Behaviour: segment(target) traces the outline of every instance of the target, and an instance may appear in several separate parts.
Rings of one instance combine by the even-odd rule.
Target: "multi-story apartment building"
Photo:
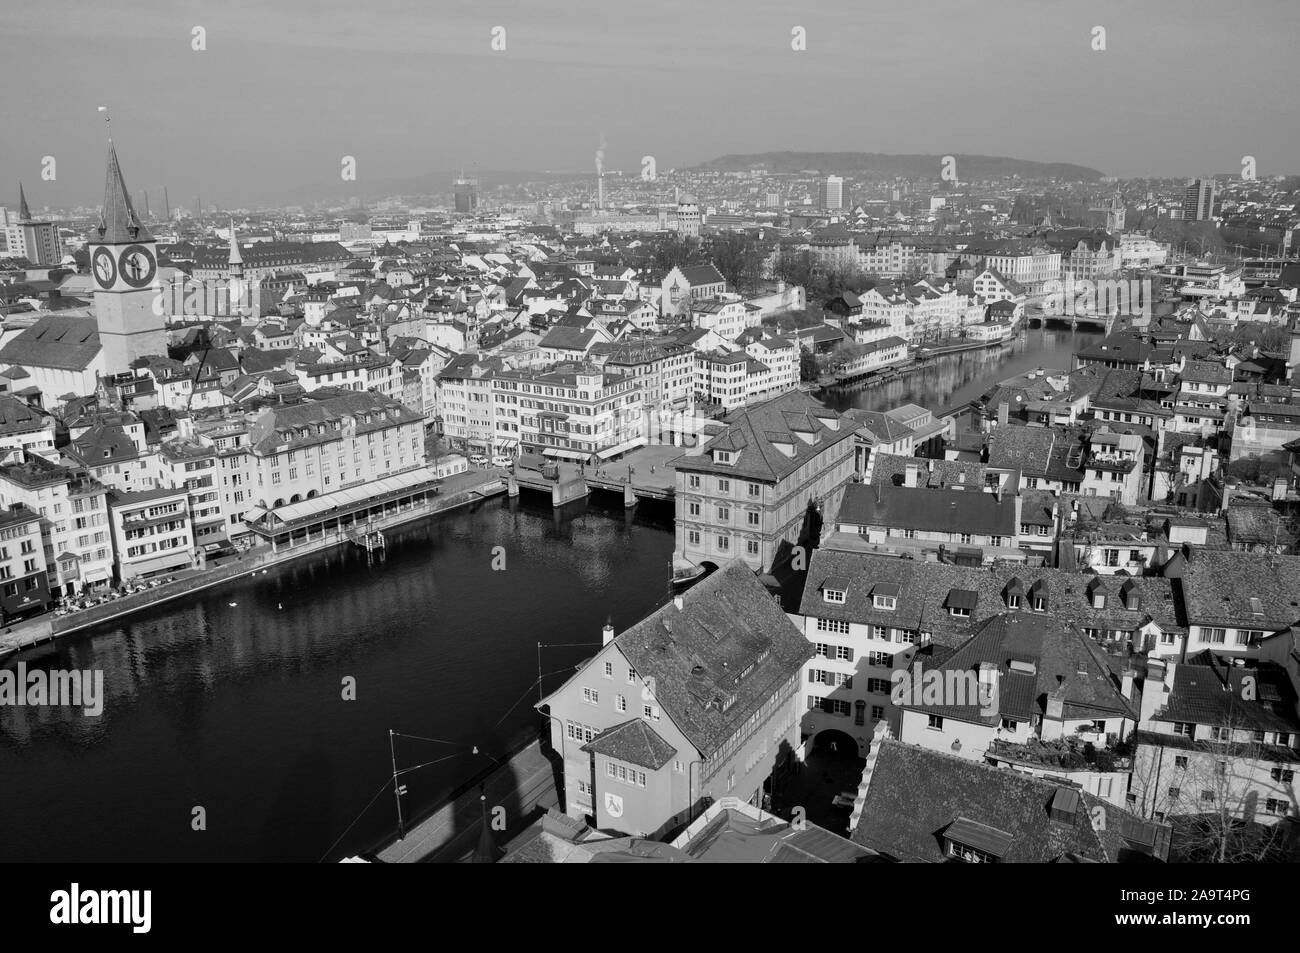
[[[606,626],[603,648],[539,706],[550,718],[552,747],[563,763],[563,804],[567,815],[601,829],[657,838],[691,822],[704,800],[729,796],[758,805],[763,799],[765,781],[796,746],[800,679],[810,649],[770,594],[748,568],[737,559],[616,637],[612,626]]]
[[[214,448],[217,461],[217,476],[227,533],[232,540],[244,537],[249,533],[243,517],[252,506],[256,495],[252,485],[254,477],[249,450],[249,430],[247,418],[240,416],[219,416],[196,419],[194,426],[196,440]]]
[[[28,451],[47,456],[53,455],[55,451],[55,422],[54,418],[10,395],[0,395],[0,452],[11,450]]]
[[[56,225],[52,222],[33,219],[20,183],[19,192],[19,211],[17,216],[0,207],[0,257],[22,258],[37,266],[61,264],[63,258],[63,250]]]
[[[494,424],[493,372],[503,367],[499,359],[483,359],[475,353],[459,354],[449,362],[438,375],[439,402],[442,432],[452,447],[487,453],[505,451],[504,447],[494,446],[495,433]]]
[[[107,488],[82,469],[75,469],[53,463],[36,454],[29,454],[22,461],[0,466],[0,503],[6,506],[20,506],[39,515],[44,559],[48,572],[48,591],[56,597],[69,596],[106,587],[112,582],[114,558],[106,498]]]
[[[920,463],[907,466],[904,485],[898,486],[878,480],[871,485],[854,484],[847,487],[834,520],[835,532],[852,534],[877,550],[917,558],[938,558],[940,553],[989,564],[995,559],[1024,561],[1028,554],[1019,548],[1018,530],[1022,501],[1018,492],[1004,493],[999,487],[988,493],[979,488],[930,488],[918,485]]]
[[[734,341],[747,329],[760,323],[756,318],[751,318],[751,313],[741,298],[735,295],[727,297],[719,296],[710,299],[696,299],[691,306],[691,323],[693,327],[712,331],[729,342]]]
[[[1103,231],[1086,229],[1060,229],[1046,235],[1047,245],[1061,253],[1061,279],[1066,282],[1077,281],[1091,281],[1117,273],[1121,267],[1120,243],[1112,236]]]
[[[1127,505],[1136,504],[1141,496],[1145,449],[1142,437],[1137,434],[1112,432],[1104,425],[1086,437],[1086,449],[1081,462],[1083,474],[1081,489],[1085,496],[1109,497]]]
[[[1300,768],[1300,723],[1295,706],[1295,657],[1236,666],[1208,651],[1185,661],[1149,658],[1141,691],[1141,722],[1133,737],[1135,754],[1129,791],[1130,809],[1159,821],[1179,815],[1212,815],[1268,825],[1296,817],[1300,796],[1295,777]],[[1289,634],[1278,639],[1290,642]]]
[[[107,499],[119,582],[126,583],[133,580],[191,568],[198,562],[188,505],[188,492],[184,487],[164,488],[132,492],[110,490]]]
[[[423,418],[400,403],[371,392],[346,392],[297,404],[265,408],[250,421],[248,433],[250,490],[259,508],[269,509],[354,487],[425,465]]]
[[[752,377],[756,383],[766,368],[743,351],[719,350],[696,353],[695,402],[714,405],[731,411],[746,404]]]
[[[1184,601],[1188,630],[1187,653],[1194,654],[1207,650],[1236,658],[1257,658],[1261,641],[1270,634],[1291,627],[1297,620],[1297,595],[1300,591],[1300,557],[1212,550],[1193,547],[1188,550],[1178,583]]]
[[[854,471],[854,426],[804,393],[795,391],[734,412],[723,419],[723,431],[674,461],[676,484],[675,575],[687,577],[737,557],[760,573],[788,557],[806,532],[810,508],[825,518],[836,511],[843,491]]]
[[[806,637],[816,650],[807,672],[808,709],[803,718],[803,738],[809,741],[822,731],[835,730],[851,736],[864,755],[879,722],[884,721],[898,738],[903,715],[891,689],[917,659],[924,668],[966,643],[981,626],[1010,614],[1023,613],[1051,620],[1059,628],[1071,619],[1078,634],[1105,650],[1113,671],[1122,670],[1122,660],[1134,651],[1178,652],[1187,632],[1180,622],[1174,589],[1169,580],[1158,578],[1109,579],[1095,576],[1086,586],[1080,574],[1026,565],[975,567],[900,558],[866,551],[856,539],[835,535],[813,553],[799,611]],[[942,656],[924,649],[931,643],[946,649]],[[1029,711],[1010,721],[1029,723]],[[1010,729],[1025,738],[1026,724]],[[1119,693],[1129,699],[1120,680]]]
[[[683,412],[689,411],[693,405],[696,373],[694,350],[687,344],[669,340],[658,340],[651,342],[622,342],[613,346],[604,359],[603,367],[606,371],[632,378],[640,387],[646,412],[652,414],[662,409]]]
[[[184,440],[172,440],[159,447],[160,484],[171,488],[184,488],[188,494],[187,502],[196,547],[208,554],[226,547],[229,541],[228,522],[223,505],[223,494],[218,452],[215,447],[194,441]]]
[[[1182,210],[1184,220],[1203,221],[1214,219],[1216,188],[1217,184],[1213,178],[1194,180],[1186,186]]]
[[[1060,252],[1049,248],[1040,242],[1024,239],[996,239],[998,240],[972,242],[962,251],[962,259],[978,266],[994,269],[1005,277],[1023,286],[1031,297],[1042,293],[1047,282],[1060,280],[1062,265]]]
[[[40,515],[21,505],[15,505],[0,511],[0,622],[6,625],[26,615],[47,610],[51,600],[48,583],[48,572],[45,560]]]
[[[593,365],[560,365],[548,371],[499,371],[492,375],[492,409],[495,447],[508,451],[519,450],[563,459],[589,461],[609,458],[646,444],[647,423],[641,388],[636,378],[605,372]]]

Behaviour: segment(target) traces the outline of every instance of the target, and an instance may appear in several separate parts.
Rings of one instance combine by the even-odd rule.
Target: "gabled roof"
[[[671,721],[705,758],[714,754],[777,691],[799,673],[813,648],[743,561],[734,560],[683,594],[681,609],[672,601],[617,637],[615,643],[641,679],[652,685],[653,697]]]
[[[920,747],[883,739],[874,757],[860,820],[851,837],[853,842],[902,862],[945,862],[945,836],[972,847],[960,838],[979,830],[980,839],[1001,849],[1000,862],[1041,863],[1063,860],[1069,855],[1095,862],[1167,859],[1171,831],[1166,825],[1147,822],[1088,793],[1056,785],[1050,781]],[[1106,823],[1093,823],[1100,811]],[[1062,800],[1061,790],[1071,795]]]
[[[674,459],[671,464],[679,471],[705,471],[776,482],[785,477],[843,440],[852,439],[854,432],[853,425],[805,393],[794,391],[733,412],[723,419],[726,429],[706,444],[703,454],[688,454]],[[739,450],[737,458],[732,465],[714,464],[709,452],[715,449]],[[792,455],[778,449],[778,444],[792,448]],[[805,441],[800,433],[811,436],[811,442]]]

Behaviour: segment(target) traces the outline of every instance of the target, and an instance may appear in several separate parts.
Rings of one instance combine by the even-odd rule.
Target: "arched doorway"
[[[855,738],[843,731],[836,729],[824,729],[815,735],[808,755],[819,754],[834,758],[839,757],[848,757],[857,758],[859,753],[859,745]]]

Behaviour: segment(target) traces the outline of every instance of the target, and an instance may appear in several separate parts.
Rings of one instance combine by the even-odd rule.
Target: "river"
[[[1060,369],[1072,367],[1073,352],[1101,340],[1102,333],[1096,330],[1040,329],[1023,330],[1009,345],[955,353],[931,359],[922,369],[910,372],[892,381],[821,392],[818,397],[836,410],[859,409],[884,410],[913,402],[936,412],[953,408],[979,396],[999,381],[1036,368]]]
[[[0,708],[0,861],[317,861],[357,821],[329,857],[371,848],[395,828],[388,729],[452,743],[399,741],[400,766],[449,758],[406,775],[408,818],[489,764],[470,745],[498,755],[536,726],[537,642],[560,646],[542,649],[548,689],[594,651],[607,618],[621,631],[667,600],[673,543],[671,506],[644,502],[629,514],[614,495],[597,494],[561,519],[537,496],[496,499],[390,533],[387,556],[373,561],[352,547],[318,555],[93,629],[23,658],[30,667],[103,671],[106,701],[99,718],[62,708]],[[1066,367],[1075,344],[1096,334],[1032,330],[1005,348],[948,355],[897,381],[831,396],[834,406],[882,409],[909,401],[939,409],[971,398],[997,380],[1037,366]],[[494,546],[505,547],[505,569],[493,569]],[[195,808],[202,808],[206,830],[194,830]],[[355,680],[355,700],[343,700],[348,678]]]

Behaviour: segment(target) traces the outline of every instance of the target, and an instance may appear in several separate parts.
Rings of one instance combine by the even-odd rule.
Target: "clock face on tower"
[[[156,264],[150,251],[144,245],[130,245],[122,252],[119,258],[119,267],[123,280],[132,287],[139,288],[146,286],[152,281],[156,270]]]
[[[97,284],[102,288],[111,288],[115,282],[117,274],[117,266],[111,250],[106,247],[99,247],[93,255],[92,268]]]

